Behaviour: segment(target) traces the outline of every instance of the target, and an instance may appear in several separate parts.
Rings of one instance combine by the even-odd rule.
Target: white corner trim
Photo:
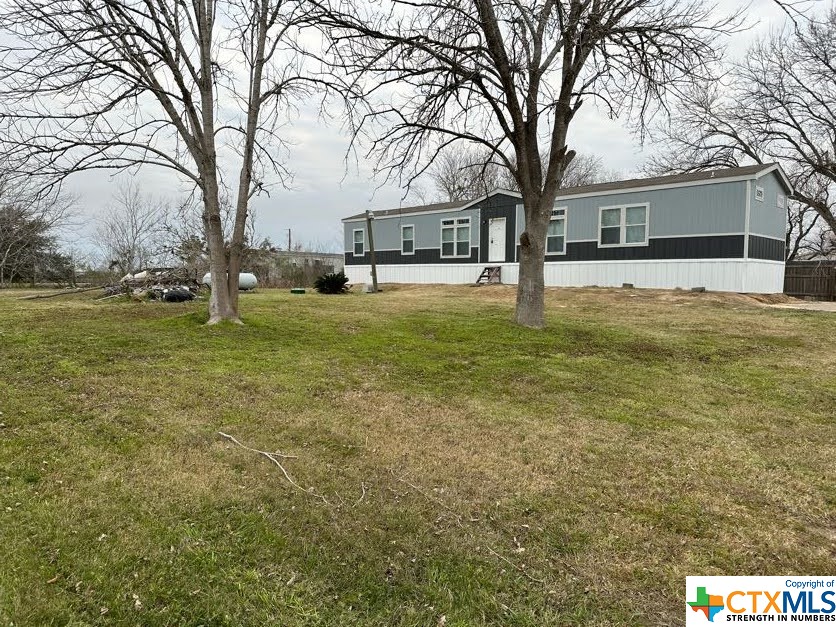
[[[749,259],[749,240],[751,216],[752,188],[752,182],[747,180],[746,189],[745,218],[744,233],[744,244],[743,259]]]

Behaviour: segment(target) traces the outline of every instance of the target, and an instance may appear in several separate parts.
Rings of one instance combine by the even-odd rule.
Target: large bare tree
[[[795,190],[788,217],[788,253],[797,253],[802,245],[792,233],[801,233],[826,244],[836,229],[836,67],[836,6],[823,14],[800,12],[801,4],[778,2],[788,13],[786,25],[754,43],[743,61],[730,66],[723,82],[705,85],[681,94],[670,123],[660,130],[664,150],[650,161],[649,168],[654,171],[689,171],[756,163],[776,162],[781,164],[792,182]],[[808,209],[812,209],[820,219],[813,221]]]
[[[268,174],[280,178],[286,173],[274,150],[282,145],[275,131],[285,119],[290,101],[312,88],[316,81],[305,73],[297,42],[307,15],[303,0],[6,0],[0,9],[0,107],[0,144],[17,172],[41,176],[53,185],[60,185],[69,174],[95,169],[123,170],[152,165],[172,170],[196,188],[202,205],[202,221],[210,258],[212,293],[209,304],[210,324],[223,320],[238,322],[238,277],[243,249],[249,199],[266,185]],[[232,170],[228,181],[235,192],[232,236],[225,242],[220,202],[225,172]]]
[[[412,180],[451,144],[460,142],[490,153],[492,162],[510,171],[522,196],[526,223],[520,239],[520,269],[515,318],[520,325],[538,328],[544,326],[544,260],[546,235],[551,210],[565,173],[576,154],[568,144],[570,126],[584,102],[595,100],[610,116],[634,114],[634,120],[642,121],[669,89],[674,90],[706,70],[718,54],[715,46],[720,35],[736,28],[736,17],[718,17],[714,5],[698,0],[429,0],[392,0],[383,7],[354,0],[316,0],[327,15],[322,21],[335,41],[341,70],[357,80],[363,97],[375,107],[357,118],[357,136],[367,136],[380,169]]]
[[[104,256],[109,268],[117,270],[121,275],[136,272],[153,263],[159,254],[163,218],[166,210],[165,203],[154,199],[148,194],[144,193],[136,183],[129,179],[123,181],[112,202],[99,219],[93,238]]]

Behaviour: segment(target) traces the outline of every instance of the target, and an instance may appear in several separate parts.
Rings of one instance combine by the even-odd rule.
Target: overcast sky
[[[402,202],[403,190],[372,180],[370,170],[363,163],[350,165],[346,173],[345,154],[349,139],[340,131],[338,121],[329,126],[316,117],[316,111],[301,108],[298,117],[287,130],[293,143],[292,157],[288,164],[295,175],[291,190],[273,189],[270,197],[262,196],[253,201],[257,233],[283,246],[287,239],[287,229],[291,229],[294,242],[341,249],[341,218],[368,209],[386,209],[415,203],[414,198]],[[636,171],[653,147],[644,146],[617,120],[610,120],[595,108],[591,102],[586,102],[573,123],[570,139],[571,146],[580,152],[602,156],[606,169],[629,175]],[[80,245],[86,248],[89,244],[83,241],[95,228],[95,216],[104,210],[124,176],[112,178],[106,173],[81,173],[69,181],[68,189],[79,197],[85,224],[79,231]],[[729,46],[732,56],[744,55],[749,41],[783,23],[783,14],[772,0],[753,0],[747,13],[751,30],[735,36]],[[172,173],[149,168],[137,174],[143,188],[157,197],[175,198],[188,190],[187,186],[180,184]],[[734,0],[718,0],[719,10],[730,12],[740,8],[741,2]]]

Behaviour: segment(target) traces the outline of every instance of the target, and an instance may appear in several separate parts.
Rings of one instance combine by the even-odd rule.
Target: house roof
[[[652,188],[685,187],[694,184],[704,184],[716,181],[757,179],[774,170],[789,192],[793,190],[791,183],[778,164],[759,164],[755,165],[694,172],[646,178],[632,179],[586,185],[560,189],[557,198],[562,199],[606,193]],[[520,197],[519,192],[501,189],[497,189],[475,199],[385,210],[373,212],[375,217],[383,217],[439,211],[462,210],[498,193]],[[365,218],[365,212],[347,217],[342,221],[349,221]]]
[[[375,210],[373,213],[375,217],[385,217],[407,213],[411,214],[432,211],[440,211],[460,209],[471,202],[467,200],[438,203],[427,205],[407,207],[384,210]],[[367,213],[363,212],[345,218],[345,220],[352,220],[365,217]]]
[[[558,194],[558,198],[611,191],[629,190],[635,188],[658,187],[708,182],[715,180],[732,179],[758,178],[772,171],[777,171],[779,176],[790,191],[792,186],[777,164],[758,164],[756,165],[700,171],[687,173],[647,178],[623,180],[561,189]]]

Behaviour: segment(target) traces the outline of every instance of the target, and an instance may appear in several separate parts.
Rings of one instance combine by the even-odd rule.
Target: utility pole
[[[366,220],[369,244],[369,248],[371,267],[371,271],[373,287],[373,293],[378,293],[378,285],[376,263],[375,251],[372,227],[372,221],[374,218],[373,212],[367,209],[366,214]]]
[[[291,229],[289,228],[285,230],[287,230],[287,251],[291,253]]]

